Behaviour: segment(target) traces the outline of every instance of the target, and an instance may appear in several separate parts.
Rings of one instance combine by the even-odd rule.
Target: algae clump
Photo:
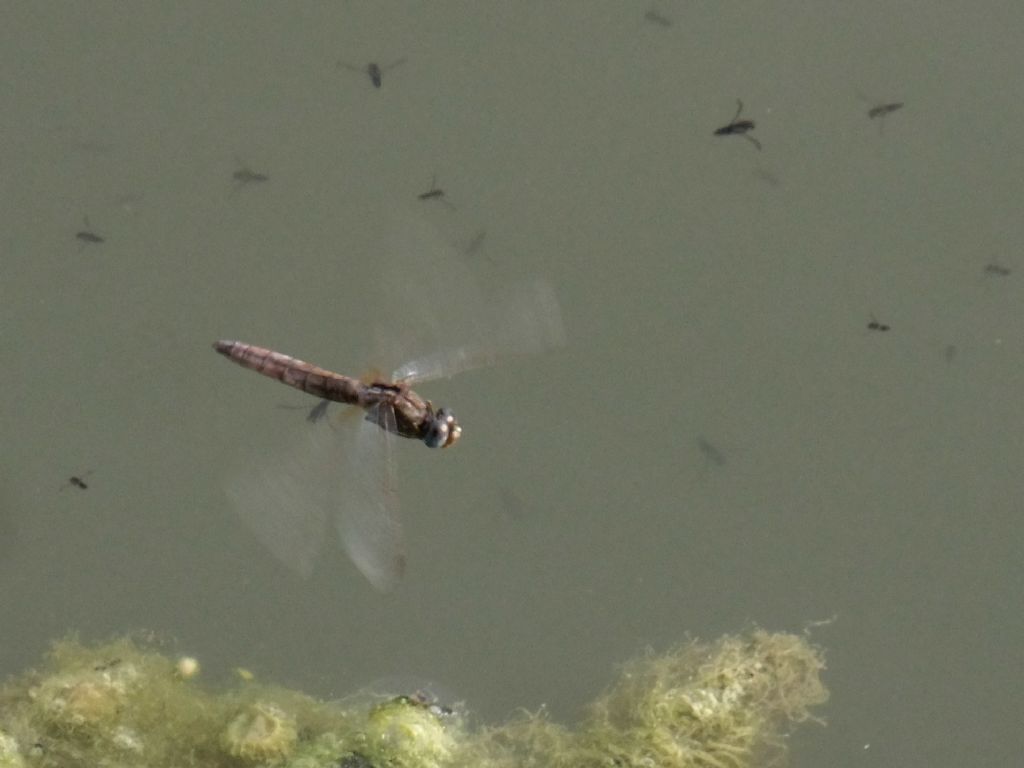
[[[541,715],[523,715],[501,725],[469,729],[461,713],[411,692],[369,706],[357,698],[327,704],[297,692],[246,681],[229,690],[213,693],[179,672],[179,664],[154,650],[126,639],[93,647],[66,640],[56,644],[44,668],[10,680],[0,690],[0,768],[152,767],[411,768],[500,768],[547,766],[557,768],[742,768],[771,763],[785,750],[785,736],[793,725],[812,718],[810,709],[825,702],[827,693],[820,679],[822,655],[801,636],[757,631],[738,637],[727,636],[711,643],[690,642],[662,655],[650,653],[625,665],[611,688],[588,707],[584,720],[573,729],[553,723]]]

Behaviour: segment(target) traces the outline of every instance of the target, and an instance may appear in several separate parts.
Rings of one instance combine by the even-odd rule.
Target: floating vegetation
[[[300,693],[243,679],[227,691],[210,692],[182,670],[182,662],[124,639],[91,648],[70,640],[56,643],[45,667],[9,681],[0,689],[0,768],[152,767],[411,768],[507,768],[548,765],[554,768],[741,768],[771,763],[785,750],[785,737],[794,725],[814,718],[810,709],[825,702],[828,695],[820,679],[822,656],[801,636],[757,631],[741,637],[728,636],[712,643],[689,642],[665,654],[649,654],[626,664],[607,692],[589,706],[582,722],[573,729],[553,723],[541,714],[523,715],[504,725],[468,730],[460,710],[432,703],[412,692],[374,705],[356,704],[358,697],[327,704]],[[188,671],[198,671],[198,663],[189,658]]]

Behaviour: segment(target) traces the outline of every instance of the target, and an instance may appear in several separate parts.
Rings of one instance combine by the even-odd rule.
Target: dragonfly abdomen
[[[235,341],[219,340],[213,345],[216,350],[238,364],[308,393],[325,399],[352,404],[361,404],[360,394],[365,388],[358,380],[346,377],[286,355],[264,348]]]

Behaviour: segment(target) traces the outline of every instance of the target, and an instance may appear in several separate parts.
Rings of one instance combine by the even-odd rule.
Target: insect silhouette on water
[[[718,136],[737,135],[741,135],[748,140],[759,150],[762,148],[760,142],[748,133],[756,127],[754,121],[747,119],[741,120],[739,119],[743,109],[743,104],[741,100],[737,99],[737,110],[732,120],[726,125],[714,130],[714,135]]]
[[[904,107],[904,102],[893,102],[878,105],[873,107],[868,110],[867,115],[870,119],[882,118]]]
[[[62,485],[61,490],[71,487],[77,488],[80,490],[87,490],[89,485],[84,478],[85,478],[92,474],[92,469],[80,475],[73,475]]]
[[[884,125],[886,117],[904,107],[904,102],[900,101],[895,101],[891,102],[886,102],[876,103],[868,109],[866,114],[870,120],[877,121],[880,135],[884,135]],[[872,100],[858,90],[856,95],[863,101],[870,104]]]
[[[433,200],[437,200],[455,211],[455,207],[451,202],[446,199],[444,190],[436,185],[436,175],[432,177],[430,189],[418,194],[417,198],[422,201]]]
[[[671,27],[672,25],[672,20],[652,8],[645,12],[644,16],[645,20],[652,24],[666,28]]]
[[[378,89],[382,87],[382,79],[383,73],[393,69],[404,63],[406,59],[404,57],[382,67],[375,62],[370,62],[363,66],[358,66],[342,61],[338,61],[338,66],[367,75],[374,87]]]
[[[874,331],[885,332],[890,330],[891,326],[880,322],[871,314],[869,323],[867,324],[867,328]]]
[[[426,313],[412,325],[411,337],[429,328],[430,342],[415,342],[437,350],[398,367],[388,376],[376,375],[359,378],[342,375],[269,349],[233,341],[216,341],[214,348],[235,363],[321,399],[314,411],[333,401],[348,405],[327,418],[310,416],[290,431],[294,438],[275,436],[276,449],[247,461],[227,484],[228,496],[242,520],[272,554],[302,576],[310,575],[324,542],[324,530],[331,520],[350,559],[375,588],[385,592],[395,587],[404,575],[406,556],[398,510],[396,458],[405,437],[433,448],[453,447],[464,431],[451,409],[436,406],[412,387],[515,356],[532,354],[564,344],[559,306],[550,285],[540,280],[503,288],[501,294],[486,300],[472,295],[472,284],[460,285],[451,263],[465,271],[450,246],[420,235],[416,236],[402,243],[399,252],[416,256],[420,272],[412,275],[407,263],[380,270],[394,305],[378,319],[387,325],[419,306]],[[440,493],[424,493],[417,506],[421,508],[452,500],[443,486]],[[433,301],[438,296],[459,297],[454,303]],[[400,359],[397,347],[388,356]]]
[[[232,178],[240,186],[256,183],[260,183],[269,181],[269,175],[254,171],[246,167],[233,171]]]
[[[84,217],[84,221],[85,229],[78,231],[75,235],[76,239],[80,241],[82,248],[89,244],[97,244],[105,242],[105,238],[92,230],[88,217]]]
[[[249,185],[265,183],[269,181],[269,175],[265,173],[253,170],[236,155],[235,160],[238,167],[232,174],[232,180],[237,190]]]
[[[82,230],[76,233],[75,238],[85,243],[101,243],[105,242],[105,238],[91,231]]]

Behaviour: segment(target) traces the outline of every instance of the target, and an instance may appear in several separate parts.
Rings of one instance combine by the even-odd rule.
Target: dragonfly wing
[[[302,429],[300,435],[281,450],[250,458],[226,480],[225,489],[231,504],[245,525],[274,557],[304,578],[310,576],[322,545],[327,517],[327,492],[330,487],[329,465],[331,430],[325,423]]]
[[[417,362],[396,370],[396,377],[412,384],[488,365],[511,356],[530,354],[565,343],[559,304],[549,283],[542,281],[504,281],[488,291],[480,285],[473,270],[419,210],[392,211],[382,226],[379,258],[374,261],[382,285],[386,286],[388,311],[376,317],[373,360],[395,367],[413,359]],[[434,351],[448,349],[446,353],[433,356]]]
[[[382,592],[389,592],[400,582],[405,570],[405,555],[402,529],[399,521],[396,473],[393,453],[395,436],[390,430],[394,429],[394,410],[389,406],[377,406],[375,411],[368,413],[362,422],[356,441],[349,455],[337,521],[337,530],[343,546],[354,564],[376,589]]]
[[[559,304],[553,289],[549,283],[539,278],[506,290],[491,302],[468,343],[421,358],[401,366],[392,375],[393,380],[413,383],[447,377],[471,369],[492,365],[504,359],[535,354],[565,345],[566,337]]]

